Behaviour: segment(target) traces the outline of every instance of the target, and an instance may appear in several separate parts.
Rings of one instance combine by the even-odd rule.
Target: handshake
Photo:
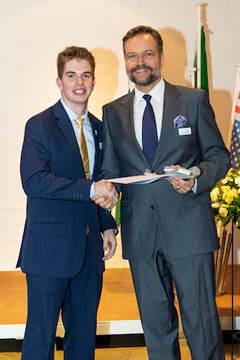
[[[105,180],[101,180],[94,183],[95,191],[95,195],[90,199],[93,201],[98,205],[106,209],[111,209],[117,204],[118,200],[118,194],[113,184],[112,183]]]

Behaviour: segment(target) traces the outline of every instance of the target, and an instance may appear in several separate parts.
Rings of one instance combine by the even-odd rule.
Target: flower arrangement
[[[224,178],[221,179],[212,189],[210,193],[212,205],[214,212],[216,222],[221,221],[223,226],[227,225],[232,219],[234,224],[238,227],[240,227],[240,169],[230,169]]]

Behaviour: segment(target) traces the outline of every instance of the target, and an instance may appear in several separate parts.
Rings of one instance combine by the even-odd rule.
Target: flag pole
[[[197,10],[197,88],[201,88],[201,36],[202,18],[202,3],[198,2],[197,4],[196,2]]]
[[[190,76],[190,86],[191,88],[195,88],[196,87],[195,84],[196,86],[195,81],[195,76],[197,69],[196,67],[191,67],[193,68],[189,68]]]
[[[240,90],[240,62],[239,62],[236,64],[237,68],[237,73],[235,85],[233,100],[232,106],[231,119],[231,127],[230,125],[228,140],[227,147],[230,148],[232,133],[233,123],[234,125],[235,108],[238,97]]]

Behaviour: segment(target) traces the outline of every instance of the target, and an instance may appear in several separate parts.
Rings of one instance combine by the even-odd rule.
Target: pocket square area
[[[181,115],[177,116],[173,121],[174,125],[174,128],[179,128],[184,127],[186,126],[188,121],[187,122],[187,118]]]

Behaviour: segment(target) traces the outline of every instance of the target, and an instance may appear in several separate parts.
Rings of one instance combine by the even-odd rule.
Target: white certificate
[[[168,173],[160,174],[152,173],[136,176],[132,176],[119,178],[107,179],[106,180],[110,182],[122,184],[146,184],[154,182],[163,179],[173,177],[188,179],[192,178],[193,176],[185,174],[180,173],[176,171],[175,173],[171,172],[172,173]]]

